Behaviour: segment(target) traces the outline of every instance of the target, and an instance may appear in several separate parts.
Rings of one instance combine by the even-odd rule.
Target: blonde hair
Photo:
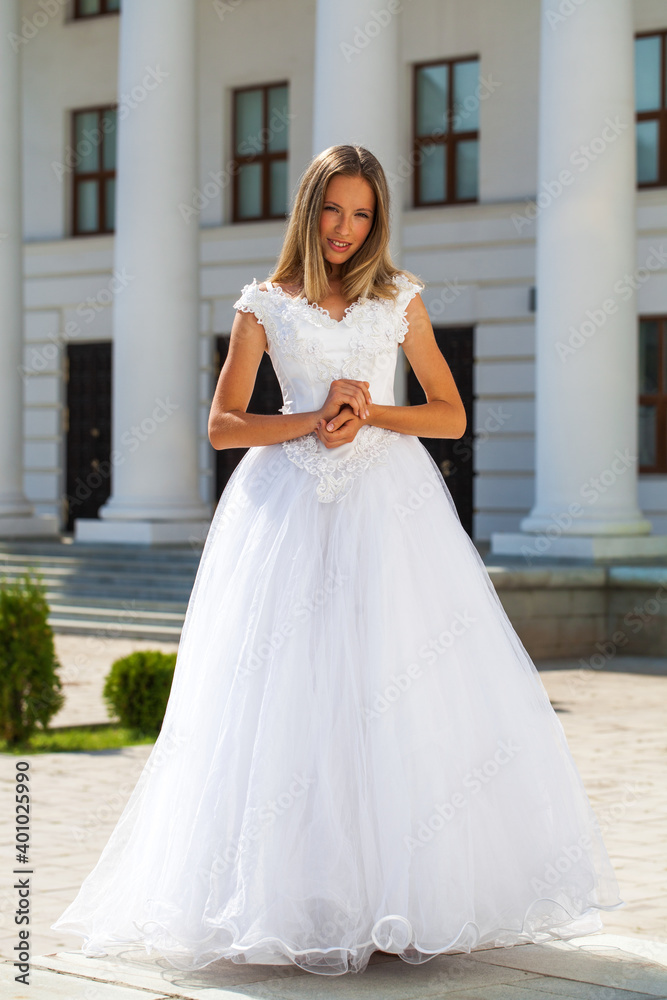
[[[319,228],[327,186],[333,176],[361,177],[369,183],[375,194],[376,202],[372,226],[362,246],[341,267],[341,294],[348,300],[371,296],[393,300],[398,290],[391,278],[400,273],[424,288],[424,283],[409,272],[396,268],[391,259],[389,248],[389,190],[384,170],[375,156],[362,146],[340,144],[329,147],[314,157],[302,175],[276,267],[267,280],[277,284],[297,284],[310,303],[317,303],[330,293],[326,262],[322,250]]]

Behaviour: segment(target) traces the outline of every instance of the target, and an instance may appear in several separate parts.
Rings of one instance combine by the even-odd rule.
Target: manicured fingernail
[[[334,426],[333,423],[331,423],[327,425],[327,429],[330,431],[333,430]]]

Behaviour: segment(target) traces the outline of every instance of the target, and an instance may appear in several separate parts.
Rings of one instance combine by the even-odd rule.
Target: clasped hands
[[[318,413],[319,417],[315,430],[319,440],[323,442],[327,448],[334,448],[353,440],[362,425],[367,424],[372,404],[369,388],[369,382],[350,379],[339,379],[332,381],[327,398]]]

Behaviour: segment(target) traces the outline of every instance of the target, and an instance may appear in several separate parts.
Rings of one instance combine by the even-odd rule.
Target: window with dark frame
[[[95,17],[110,14],[120,13],[120,0],[75,0],[74,7],[74,19],[82,19]]]
[[[478,201],[479,100],[479,58],[471,56],[414,64],[413,89],[413,203],[416,207],[446,204],[457,204]]]
[[[635,35],[635,89],[637,188],[663,187],[667,184],[667,29],[659,32],[642,33]]]
[[[288,82],[280,82],[266,85],[238,88],[233,91],[233,171],[232,222],[285,218],[288,210],[288,194],[287,175],[289,136]]]
[[[76,110],[72,115],[72,160],[73,164],[72,221],[72,234],[76,236],[109,233],[114,232],[115,226],[116,140],[117,112],[116,106]]]
[[[639,319],[639,473],[667,473],[667,315],[660,317],[645,317]]]

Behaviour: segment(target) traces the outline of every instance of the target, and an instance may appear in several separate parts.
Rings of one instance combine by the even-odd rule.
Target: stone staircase
[[[87,635],[142,638],[166,641],[178,641],[188,601],[202,552],[187,546],[168,546],[153,548],[130,545],[113,545],[74,543],[65,538],[58,542],[20,540],[0,543],[0,576],[10,580],[18,580],[27,570],[40,572],[50,607],[49,621],[55,632]]]

